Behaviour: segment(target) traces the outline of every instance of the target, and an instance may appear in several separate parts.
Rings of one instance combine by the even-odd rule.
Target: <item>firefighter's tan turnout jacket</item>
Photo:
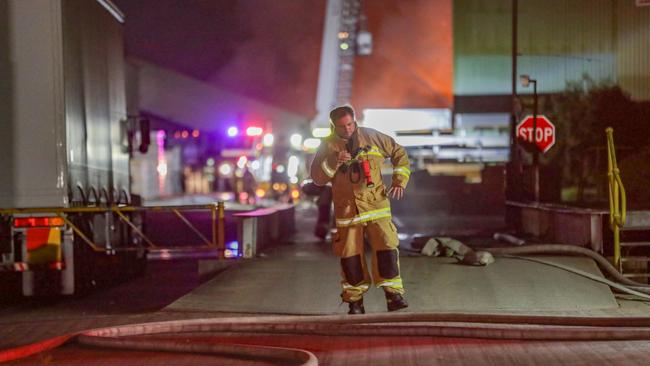
[[[404,148],[396,143],[393,138],[371,128],[357,127],[358,146],[368,148],[367,152],[359,153],[369,160],[372,179],[375,185],[371,188],[367,187],[362,169],[351,181],[350,176],[350,171],[345,172],[340,169],[336,169],[339,151],[346,151],[347,140],[340,138],[334,133],[322,143],[311,165],[311,176],[314,182],[319,185],[324,185],[331,181],[337,227],[345,227],[385,218],[391,218],[390,204],[387,195],[387,190],[382,181],[381,174],[381,167],[386,158],[390,159],[393,166],[392,184],[405,188],[408,182],[410,173],[408,156]]]

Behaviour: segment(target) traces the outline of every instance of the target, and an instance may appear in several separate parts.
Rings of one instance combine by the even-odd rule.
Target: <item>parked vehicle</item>
[[[136,232],[143,221],[138,211],[125,209],[139,204],[139,199],[130,193],[129,155],[134,150],[146,151],[149,133],[147,123],[127,116],[123,46],[123,15],[109,1],[67,0],[53,1],[9,0],[0,3],[0,47],[8,51],[0,55],[2,79],[11,81],[0,83],[0,131],[0,240],[1,268],[7,276],[19,277],[24,295],[29,296],[47,293],[73,294],[85,291],[104,282],[112,282],[143,272],[146,262],[146,249]]]

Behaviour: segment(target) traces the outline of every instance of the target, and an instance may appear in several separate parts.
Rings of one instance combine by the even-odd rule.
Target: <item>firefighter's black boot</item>
[[[349,305],[349,310],[348,314],[352,315],[361,314],[365,314],[365,309],[363,303],[363,298],[359,300],[354,302],[350,302]]]
[[[387,303],[387,310],[390,312],[402,309],[408,307],[408,304],[401,294],[395,293],[385,292],[386,299]]]

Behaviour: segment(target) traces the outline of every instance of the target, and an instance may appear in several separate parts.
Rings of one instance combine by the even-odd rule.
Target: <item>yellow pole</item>
[[[619,225],[616,225],[613,230],[614,234],[614,264],[617,269],[618,269],[620,273],[622,270],[621,256],[620,241],[620,230],[618,226]]]
[[[608,169],[609,193],[610,215],[610,226],[614,235],[614,264],[619,270],[622,270],[620,241],[620,228],[625,225],[626,217],[626,196],[624,187],[620,176],[620,172],[617,165],[615,147],[613,137],[613,129],[610,127],[606,129],[608,153]]]
[[[88,237],[69,220],[66,217],[63,213],[56,213],[59,217],[63,219],[65,223],[77,233],[81,239],[95,251],[98,252],[105,252],[106,250],[93,243]]]
[[[217,223],[218,227],[218,246],[219,254],[220,258],[224,258],[225,242],[225,207],[224,202],[218,202],[217,206],[218,212],[218,219]]]
[[[186,224],[186,226],[190,228],[193,232],[203,240],[205,244],[209,246],[213,244],[188,220],[185,216],[176,209],[172,209],[172,212],[176,214],[177,218],[178,216],[182,222]]]
[[[117,209],[113,211],[116,212],[120,218],[121,219],[129,226],[142,238],[148,243],[150,247],[154,248],[158,247],[138,228],[133,224],[130,221],[121,211]]]
[[[217,206],[212,204],[210,208],[211,212],[211,220],[212,238],[212,242],[213,246],[218,247],[218,245],[217,230],[218,230],[216,222],[217,218]]]

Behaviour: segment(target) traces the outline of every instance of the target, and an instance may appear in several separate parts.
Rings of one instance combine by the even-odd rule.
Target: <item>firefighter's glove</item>
[[[346,151],[339,151],[337,159],[337,168],[346,163],[352,159],[352,157],[350,153]]]
[[[398,200],[402,198],[404,194],[404,188],[398,185],[392,185],[388,190],[388,196],[394,199]]]

